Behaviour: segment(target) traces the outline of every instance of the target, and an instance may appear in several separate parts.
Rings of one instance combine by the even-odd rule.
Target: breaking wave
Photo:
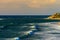
[[[7,39],[11,40],[10,39],[16,40],[15,39],[28,40],[59,40],[60,38],[60,22],[46,22],[44,23],[31,23],[23,24],[20,26],[14,27],[16,26],[12,27],[8,27],[9,31],[9,32],[14,33],[19,35],[20,36],[15,35],[17,37],[13,38],[0,38],[0,40],[4,39],[2,40],[9,40]],[[10,35],[9,33],[10,37],[12,35],[14,36],[14,34],[13,34]],[[2,26],[2,28],[3,28],[3,27]],[[11,28],[12,28],[12,29],[11,30]],[[8,32],[8,31],[7,30],[7,32]]]
[[[34,25],[29,27],[32,29],[31,30],[26,32],[28,36],[29,37],[23,38],[22,36],[22,40],[59,40],[60,38],[60,26],[58,22],[48,22],[46,23],[29,23]],[[34,29],[34,30],[33,31],[33,29]],[[28,35],[29,34],[31,35]]]

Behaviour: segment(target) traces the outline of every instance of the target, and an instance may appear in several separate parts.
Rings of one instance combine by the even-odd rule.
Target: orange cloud
[[[55,0],[50,0],[51,3],[55,3],[57,1]]]
[[[22,7],[23,6],[33,8],[40,8],[40,7],[48,5],[53,4],[57,1],[55,0],[0,0],[0,10],[1,8],[4,9],[18,9]]]
[[[28,7],[36,8],[40,8],[39,7],[48,5],[53,4],[57,1],[55,0],[31,0],[30,2],[29,0]]]

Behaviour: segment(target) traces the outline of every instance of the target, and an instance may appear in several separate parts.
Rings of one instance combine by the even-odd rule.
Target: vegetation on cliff
[[[57,13],[53,14],[54,15],[47,17],[50,19],[60,19],[60,13]]]

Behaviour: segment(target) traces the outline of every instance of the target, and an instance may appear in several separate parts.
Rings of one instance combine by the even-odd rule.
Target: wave
[[[45,23],[36,23],[34,24],[35,28],[35,30],[34,34],[27,38],[23,39],[24,40],[28,40],[26,39],[33,40],[59,40],[60,38],[59,34],[60,36],[60,24],[59,26],[58,22],[47,22]],[[36,32],[36,30],[37,30],[37,31]],[[32,32],[33,34],[33,31]]]
[[[13,28],[13,29],[9,29],[11,32],[13,32],[13,33],[15,32],[15,34],[18,34],[19,36],[16,36],[15,38],[8,38],[8,39],[21,39],[21,40],[59,40],[60,39],[60,25],[59,24],[60,22],[45,22],[45,23],[28,23],[28,24],[23,24],[24,25],[18,26]],[[14,34],[11,34],[10,36]],[[5,40],[4,38],[3,40]],[[14,29],[17,29],[17,30]],[[6,40],[7,40],[7,37]],[[6,35],[6,36],[8,36]],[[9,27],[10,28],[10,27]],[[18,29],[19,29],[19,30]],[[5,31],[6,31],[6,30]],[[17,30],[18,30],[18,31]]]
[[[0,18],[0,20],[4,20],[4,18]]]

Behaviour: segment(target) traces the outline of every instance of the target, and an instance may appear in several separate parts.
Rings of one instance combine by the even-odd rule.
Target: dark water
[[[16,39],[23,40],[60,40],[60,22],[59,24],[60,20],[56,20],[44,19],[45,18],[46,18],[50,15],[34,15],[36,16],[32,15],[33,16],[29,15],[28,16],[26,15],[17,16],[19,15],[15,16],[11,15],[13,16],[6,16],[8,15],[4,16],[3,15],[1,16],[0,17],[0,40],[16,40],[14,39],[18,40]]]

